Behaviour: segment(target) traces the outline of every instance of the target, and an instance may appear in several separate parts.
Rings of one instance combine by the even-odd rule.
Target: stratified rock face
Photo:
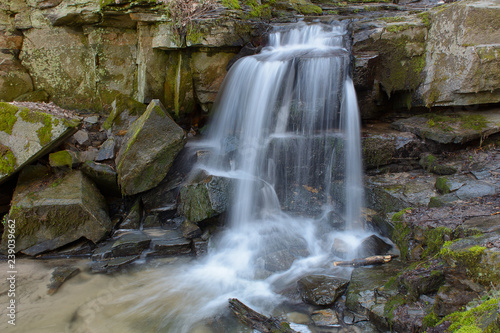
[[[500,3],[492,1],[473,1],[471,2],[459,2],[432,13],[431,18],[432,23],[427,44],[426,63],[426,79],[419,92],[424,96],[425,105],[467,105],[487,103],[495,103],[500,101],[500,32],[498,28],[500,24]]]
[[[36,255],[43,252],[56,249],[79,239],[83,237],[95,243],[103,239],[111,231],[112,223],[107,215],[105,200],[94,184],[79,171],[74,171],[60,175],[50,175],[45,167],[28,166],[21,174],[13,198],[9,218],[16,221],[16,250],[29,255]],[[2,241],[2,250],[7,246],[7,233],[4,233]]]
[[[146,191],[158,185],[166,175],[174,160],[177,155],[183,147],[186,139],[184,131],[173,120],[163,107],[159,100],[153,100],[149,105],[145,113],[132,124],[125,137],[122,145],[117,155],[116,161],[119,184],[124,195],[131,195]]]
[[[179,210],[180,214],[185,216],[190,222],[199,222],[220,214],[226,211],[232,191],[231,179],[227,178],[203,174],[199,177],[188,184],[183,185],[180,190],[180,203]]]
[[[500,24],[500,6],[497,2],[483,1],[455,2],[420,14],[357,22],[353,23],[354,32],[353,51],[355,58],[355,81],[361,102],[360,106],[365,117],[373,117],[376,106],[388,102],[397,108],[417,106],[429,106],[473,105],[499,102],[500,70],[500,33],[497,28]]]
[[[80,121],[76,119],[70,119],[43,111],[36,108],[37,104],[32,103],[29,108],[20,104],[0,103],[0,183],[4,181],[11,175],[19,170],[24,166],[34,161],[39,157],[53,149],[56,145],[76,131],[76,127]]]

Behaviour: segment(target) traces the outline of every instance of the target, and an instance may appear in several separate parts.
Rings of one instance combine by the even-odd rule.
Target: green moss
[[[469,115],[461,115],[459,118],[462,124],[462,128],[468,129],[472,129],[477,131],[481,131],[483,129],[487,127],[488,122],[484,116],[482,115],[475,115],[471,114]]]
[[[49,115],[42,112],[31,110],[24,108],[19,114],[22,119],[27,122],[34,123],[41,123],[43,127],[41,127],[36,131],[40,142],[40,146],[44,146],[49,143],[52,139],[52,120],[53,118]]]
[[[12,134],[12,131],[13,127],[17,120],[16,114],[19,110],[19,108],[18,107],[8,103],[2,102],[0,102],[0,131],[2,131],[10,135]]]
[[[428,119],[427,124],[430,127],[436,127],[444,131],[453,131],[452,124],[457,125],[461,129],[470,129],[474,130],[479,131],[487,127],[488,123],[487,119],[483,115],[473,114],[452,114],[446,115],[435,113],[428,113],[420,116]]]
[[[418,13],[418,17],[422,20],[423,24],[428,28],[426,29],[430,29],[431,23],[430,13],[428,12],[424,12],[419,14]]]
[[[394,311],[400,306],[406,304],[407,300],[406,297],[400,294],[397,294],[396,296],[390,297],[384,307],[384,317],[385,317],[390,321],[388,322],[392,322],[394,318]]]
[[[322,8],[313,4],[309,4],[305,3],[307,4],[298,4],[297,3],[296,8],[301,14],[308,15],[321,15],[322,13]]]
[[[71,168],[73,164],[73,157],[69,151],[65,150],[61,151],[49,154],[49,162],[52,167],[67,167]]]
[[[400,25],[396,25],[397,24],[393,25],[389,25],[386,29],[387,32],[396,33],[398,33],[409,29],[410,27],[410,25],[406,24]]]
[[[473,246],[467,249],[461,249],[457,250],[449,249],[454,242],[445,242],[439,253],[443,258],[453,265],[464,268],[467,274],[470,278],[479,282],[488,283],[488,275],[487,269],[480,264],[484,253],[487,247],[481,246]]]
[[[222,0],[222,5],[226,7],[226,8],[233,9],[241,9],[241,7],[238,0]]]
[[[462,333],[469,333],[498,332],[500,328],[499,326],[498,319],[494,321],[497,316],[500,309],[498,300],[494,298],[484,302],[480,305],[466,311],[461,311],[455,312],[445,317],[441,322],[447,321],[451,322],[451,324],[447,331],[449,332]],[[494,320],[487,320],[491,318]]]
[[[407,224],[402,222],[395,223],[392,239],[397,246],[399,247],[400,251],[400,255],[402,260],[409,260],[410,240],[412,232]]]
[[[450,185],[450,183],[446,177],[439,177],[436,179],[435,186],[435,187],[440,194],[446,194],[451,192]]]
[[[17,160],[13,153],[9,148],[5,146],[0,144],[0,174],[7,175],[5,174],[10,174],[16,170],[17,164]]]
[[[409,18],[402,16],[396,16],[392,17],[384,17],[379,19],[389,23],[400,22],[405,21]]]
[[[403,216],[409,211],[413,209],[412,207],[408,207],[410,208],[406,208],[396,213],[392,216],[391,221],[396,222],[402,221]]]
[[[424,317],[422,322],[424,331],[427,328],[434,327],[440,320],[438,316],[433,312],[431,312]]]
[[[424,258],[433,256],[438,253],[439,253],[442,247],[445,242],[445,238],[449,238],[453,237],[453,230],[446,227],[439,227],[435,228],[430,228],[425,230],[424,235],[424,244],[425,249],[421,256]]]

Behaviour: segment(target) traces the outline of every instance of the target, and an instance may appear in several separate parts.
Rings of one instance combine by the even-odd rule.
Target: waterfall
[[[209,150],[209,158],[197,167],[215,175],[230,178],[234,184],[234,193],[228,215],[227,229],[211,239],[209,253],[205,258],[168,272],[132,311],[163,315],[163,325],[158,329],[179,332],[191,332],[193,323],[218,314],[227,307],[228,298],[234,297],[263,312],[270,311],[285,298],[281,292],[293,286],[300,277],[309,274],[324,274],[349,277],[349,268],[333,268],[331,262],[336,259],[332,249],[335,238],[342,238],[346,243],[355,245],[363,231],[360,213],[363,202],[362,173],[360,147],[360,122],[353,84],[349,76],[350,55],[346,46],[348,38],[345,26],[341,24],[328,25],[300,23],[292,27],[278,26],[269,38],[269,45],[257,55],[243,58],[235,63],[227,75],[215,105],[215,113],[205,140],[192,145],[194,149]],[[168,298],[176,300],[172,306],[165,305]]]

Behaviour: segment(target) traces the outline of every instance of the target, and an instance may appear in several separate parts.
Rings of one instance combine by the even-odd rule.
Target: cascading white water
[[[157,328],[175,332],[191,332],[195,323],[218,313],[227,306],[227,300],[234,297],[261,311],[269,311],[285,298],[279,293],[307,274],[349,275],[349,269],[332,268],[331,263],[334,259],[332,248],[335,238],[342,238],[348,243],[355,244],[363,232],[360,212],[363,204],[362,171],[361,166],[359,116],[353,84],[348,75],[350,56],[346,48],[347,33],[344,25],[301,24],[292,27],[279,27],[270,35],[269,44],[260,54],[240,59],[228,73],[215,106],[216,112],[206,139],[192,148],[210,150],[210,159],[197,167],[215,175],[232,179],[234,183],[234,195],[229,212],[228,229],[212,240],[208,255],[203,259],[172,271],[154,286],[132,310],[164,317],[163,323]],[[164,306],[164,299],[177,299],[175,306]]]

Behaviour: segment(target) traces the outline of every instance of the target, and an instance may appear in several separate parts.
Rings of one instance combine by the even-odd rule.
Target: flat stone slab
[[[144,232],[148,234],[151,238],[151,247],[150,245],[151,252],[147,253],[147,257],[154,257],[174,255],[185,254],[191,253],[192,250],[191,241],[183,237],[181,232],[177,230],[166,230],[159,228],[152,228],[150,229],[145,229]]]
[[[64,282],[75,276],[80,273],[80,269],[76,267],[58,267],[53,271],[50,283],[47,287],[48,287],[48,294],[52,295],[52,294],[56,293],[59,288],[61,287]]]
[[[495,109],[490,111],[465,113],[463,112],[445,113],[437,115],[433,114],[422,115],[400,120],[392,123],[392,127],[400,131],[413,133],[424,139],[428,139],[441,144],[462,144],[495,134],[500,132],[500,109]]]
[[[72,115],[69,111],[63,110],[52,104],[38,103],[2,103],[0,105],[0,183],[5,181],[24,167],[50,151],[77,130],[80,120]]]

